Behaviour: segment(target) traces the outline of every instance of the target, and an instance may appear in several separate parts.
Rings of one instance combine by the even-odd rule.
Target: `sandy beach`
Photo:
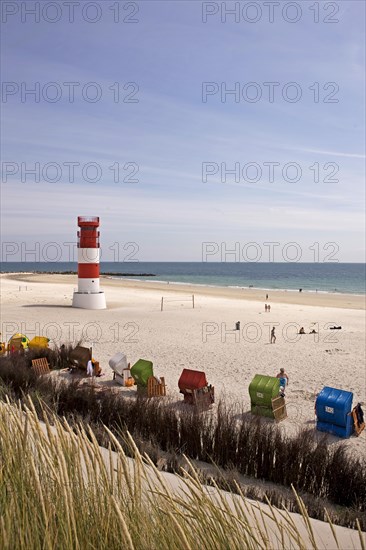
[[[316,394],[326,385],[354,392],[354,403],[366,402],[365,349],[365,297],[350,295],[279,291],[268,291],[272,311],[266,314],[264,308],[266,291],[185,285],[105,278],[101,278],[101,287],[105,290],[108,310],[90,311],[71,308],[72,293],[77,284],[77,277],[73,275],[29,274],[2,274],[1,279],[1,325],[2,339],[7,339],[15,332],[25,333],[31,339],[35,334],[47,336],[56,343],[82,341],[88,345],[93,345],[93,355],[100,362],[104,375],[97,383],[112,386],[112,373],[107,361],[118,351],[124,351],[132,364],[140,358],[153,360],[155,374],[165,377],[169,394],[173,399],[182,400],[178,387],[178,380],[183,367],[206,371],[208,382],[215,386],[216,397],[249,410],[250,405],[248,387],[255,374],[276,375],[280,367],[284,367],[289,377],[289,385],[286,393],[288,418],[280,425],[290,433],[302,427],[314,427],[314,404]],[[366,455],[365,432],[359,438],[351,437],[349,444],[355,452]],[[270,344],[269,333],[274,325],[276,330],[276,344]],[[239,320],[241,324],[240,332],[233,329]],[[300,327],[304,327],[306,335],[297,334]],[[332,445],[340,442],[339,438],[331,437]],[[342,330],[330,330],[329,326],[341,326]],[[195,309],[190,298],[193,293],[195,297]],[[161,312],[161,297],[164,297],[164,308]],[[318,334],[308,334],[313,327]],[[120,388],[129,395],[132,390]]]

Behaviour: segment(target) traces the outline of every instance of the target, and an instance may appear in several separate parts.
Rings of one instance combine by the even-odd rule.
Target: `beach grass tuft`
[[[141,455],[132,436],[127,431],[122,442],[106,427],[104,436],[108,442],[105,448],[101,448],[93,431],[80,425],[72,425],[44,410],[44,423],[40,423],[36,408],[30,399],[22,405],[7,400],[0,402],[0,455],[1,459],[0,492],[0,547],[5,550],[20,549],[126,548],[130,550],[142,548],[170,550],[207,549],[268,549],[297,548],[302,549],[322,547],[302,500],[294,490],[302,514],[297,522],[286,510],[281,512],[269,504],[268,508],[247,502],[237,485],[236,495],[219,491],[215,484],[210,488],[202,485],[199,475],[190,461],[186,459],[187,466],[182,477],[173,476],[168,478],[160,473],[149,457]],[[330,521],[324,525],[331,547],[338,547],[336,530]],[[361,531],[351,543],[363,547]],[[133,458],[128,458],[125,448]]]
[[[241,488],[248,496],[252,495],[261,500],[268,499],[277,506],[285,506],[292,511],[300,511],[299,501],[280,488],[293,486],[307,505],[308,513],[313,517],[325,520],[325,506],[333,522],[357,529],[357,520],[362,530],[366,530],[366,468],[365,459],[350,452],[346,442],[333,448],[328,442],[327,436],[315,439],[313,430],[304,430],[291,437],[287,435],[277,426],[258,417],[254,417],[222,402],[218,403],[215,414],[209,412],[201,414],[192,407],[178,405],[168,399],[125,398],[116,392],[98,392],[94,386],[84,385],[78,380],[70,382],[56,376],[36,377],[30,367],[33,351],[23,355],[14,354],[0,359],[0,398],[18,400],[25,408],[30,397],[38,417],[44,420],[45,413],[66,418],[71,426],[91,426],[97,442],[102,446],[114,445],[106,435],[105,426],[114,435],[126,454],[130,454],[130,446],[125,443],[126,434],[130,433],[141,453],[146,453],[160,469],[179,473],[186,455],[190,460],[197,460],[215,465],[217,472],[214,476],[203,476],[204,481],[235,490],[241,476],[246,476],[250,479],[268,482],[276,486],[259,491],[249,487]],[[59,364],[57,350],[54,357],[55,369]],[[230,474],[233,470],[238,475],[230,480]]]

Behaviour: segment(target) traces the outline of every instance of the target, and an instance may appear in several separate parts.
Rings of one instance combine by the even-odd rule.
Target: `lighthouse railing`
[[[79,216],[78,218],[78,222],[87,223],[91,222],[92,223],[99,223],[99,217],[97,216]]]

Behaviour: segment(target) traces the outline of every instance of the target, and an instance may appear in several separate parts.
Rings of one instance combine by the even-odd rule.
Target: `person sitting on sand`
[[[271,344],[276,342],[275,329],[275,327],[273,327],[271,331],[270,344],[271,342]]]
[[[98,377],[102,376],[102,370],[100,367],[99,362],[92,358],[93,376],[94,374],[97,378]]]
[[[317,334],[317,331],[314,329],[313,328],[310,332],[310,334]]]
[[[284,388],[283,389],[289,384],[289,378],[284,368],[280,368],[280,372],[275,376],[280,379],[280,386]]]
[[[358,424],[361,425],[364,423],[364,413],[360,403],[358,403],[355,408],[355,412],[357,417]]]
[[[305,332],[304,327],[301,327],[299,331],[299,334],[305,334]]]

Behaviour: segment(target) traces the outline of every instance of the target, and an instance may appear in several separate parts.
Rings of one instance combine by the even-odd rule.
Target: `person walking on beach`
[[[284,388],[289,384],[289,378],[284,368],[280,368],[280,372],[275,376],[280,379],[280,386]]]
[[[265,312],[267,312],[267,308],[268,310],[267,304],[265,304]]]
[[[266,294],[266,300],[268,300],[268,294]]]
[[[271,344],[276,342],[275,329],[275,327],[273,327],[271,331],[270,344],[271,342]]]

